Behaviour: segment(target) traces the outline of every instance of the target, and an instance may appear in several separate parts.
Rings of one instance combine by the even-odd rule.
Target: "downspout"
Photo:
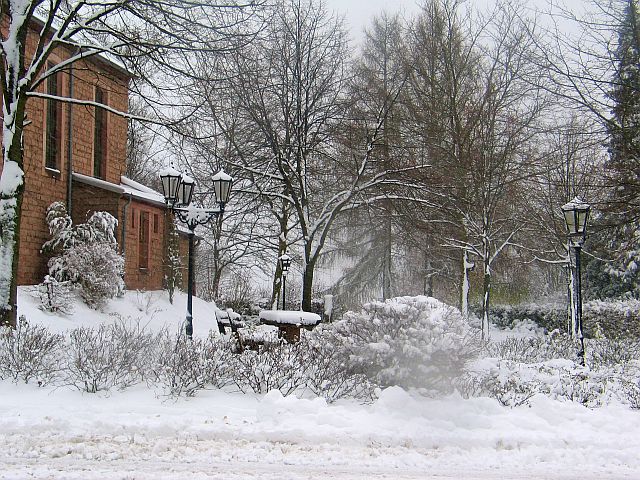
[[[132,201],[132,195],[130,192],[128,201],[123,207],[123,213],[121,223],[122,223],[121,228],[121,243],[120,241],[121,249],[121,255],[125,258],[126,246],[126,231],[128,207],[129,207]]]
[[[72,216],[72,181],[73,167],[72,148],[73,146],[72,141],[73,137],[72,132],[73,128],[72,111],[73,103],[69,101],[68,105],[67,128],[67,203],[67,211],[70,216]],[[69,98],[73,99],[74,93],[73,63],[69,67]]]

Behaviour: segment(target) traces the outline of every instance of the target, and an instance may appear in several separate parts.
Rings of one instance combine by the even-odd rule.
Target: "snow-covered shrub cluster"
[[[130,324],[121,320],[113,324],[103,324],[95,328],[84,327],[76,328],[70,332],[66,344],[66,358],[65,367],[61,375],[64,384],[73,386],[86,392],[93,393],[114,388],[123,389],[141,382],[148,367],[149,354],[155,342],[154,335],[140,328],[138,324]]]
[[[349,397],[367,400],[372,398],[375,387],[361,375],[350,374],[339,359],[320,348],[317,342],[307,338],[296,344],[289,344],[270,336],[261,339],[258,351],[248,349],[238,352],[233,338],[212,335],[205,339],[187,340],[182,333],[171,334],[165,330],[153,334],[136,323],[122,320],[94,327],[81,327],[71,330],[64,335],[50,333],[45,327],[30,325],[22,316],[16,330],[4,329],[0,335],[0,379],[8,378],[14,381],[35,382],[41,385],[69,386],[88,393],[93,393],[115,389],[121,390],[137,384],[144,384],[167,396],[191,396],[204,388],[223,388],[229,386],[239,391],[262,393],[277,389],[284,395],[313,393],[332,401],[340,398]]]
[[[228,340],[218,337],[210,336],[205,339],[195,338],[189,341],[184,335],[178,334],[172,335],[165,331],[157,335],[157,346],[155,352],[155,360],[149,368],[150,374],[147,383],[151,385],[158,385],[167,396],[193,396],[199,390],[207,387],[220,388],[232,383],[231,360],[233,356]]]
[[[640,300],[635,299],[606,301],[598,300],[587,301],[583,305],[583,321],[585,336],[590,337],[595,337],[601,334],[608,338],[622,338],[630,336],[640,339]],[[531,320],[549,332],[554,330],[565,331],[567,327],[567,313],[565,305],[551,304],[525,304],[516,306],[506,305],[492,305],[490,318],[492,323],[500,327],[511,327],[524,320]]]
[[[15,330],[0,327],[0,379],[9,378],[16,382],[21,381],[27,383],[34,381],[41,385],[49,384],[57,378],[62,368],[62,358],[64,339],[62,335],[51,333],[45,327],[28,323],[25,318],[21,317],[18,322]]]
[[[470,363],[458,385],[463,394],[470,396],[489,396],[508,406],[526,405],[533,396],[540,394],[554,399],[577,402],[589,407],[598,407],[615,401],[627,404],[633,408],[639,408],[640,390],[640,343],[636,341],[600,339],[586,340],[587,366],[583,367],[576,362],[578,349],[576,342],[563,335],[552,335],[539,338],[516,339],[511,338],[496,344],[488,345],[482,359]]]
[[[81,296],[90,307],[95,308],[102,306],[106,300],[113,297],[123,291],[124,285],[123,280],[124,258],[118,254],[115,233],[117,221],[112,215],[106,212],[94,212],[86,223],[74,225],[63,203],[55,202],[47,208],[46,219],[52,238],[44,244],[42,250],[51,255],[48,265],[50,275],[59,282],[70,281],[81,287]]]
[[[465,364],[478,353],[479,342],[476,333],[463,318],[458,310],[430,297],[419,296],[415,297],[398,297],[382,302],[372,302],[365,305],[361,312],[347,312],[342,319],[317,333],[323,341],[336,350],[335,356],[344,362],[348,371],[363,375],[378,386],[401,386],[405,388],[424,388],[445,391],[451,388],[452,381],[462,373]]]

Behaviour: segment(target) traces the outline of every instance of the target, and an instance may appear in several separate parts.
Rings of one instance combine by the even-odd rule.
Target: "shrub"
[[[96,328],[84,327],[75,329],[70,332],[67,348],[68,352],[65,369],[65,383],[89,393],[93,393],[114,388],[124,389],[143,380],[149,368],[149,361],[155,340],[153,335],[136,325],[127,324],[123,320],[112,324],[102,324]]]
[[[71,279],[82,287],[81,296],[88,306],[95,309],[103,306],[107,300],[114,297],[124,290],[122,277],[124,269],[124,258],[116,252],[114,246],[104,243],[92,243],[75,246],[68,250],[64,256],[67,272]]]
[[[607,404],[614,398],[636,409],[640,398],[640,363],[636,360],[640,348],[637,342],[627,340],[595,339],[586,341],[587,368],[576,364],[577,341],[565,335],[551,335],[540,338],[510,339],[487,347],[487,354],[494,356],[471,363],[468,367],[465,375],[457,385],[464,395],[471,396],[485,395],[496,399],[505,406],[526,405],[534,395],[541,394],[552,398],[580,403],[589,407],[596,407]]]
[[[165,395],[173,397],[180,396],[194,396],[197,391],[208,386],[219,388],[231,383],[230,372],[231,351],[228,340],[210,336],[204,340],[197,338],[190,340],[181,334],[172,335],[165,331],[158,336],[155,360],[152,370],[151,382],[161,386]]]
[[[15,330],[4,328],[0,329],[0,378],[10,378],[14,381],[23,381],[27,383],[33,380],[37,381],[38,385],[45,385],[55,380],[60,371],[61,365],[60,358],[64,339],[62,335],[52,333],[42,326],[29,324],[24,316],[21,316]]]
[[[310,365],[306,372],[306,387],[312,393],[323,398],[330,403],[342,398],[353,398],[365,401],[371,401],[375,396],[376,385],[371,382],[363,373],[353,370],[341,350],[332,347],[330,339],[332,332],[330,328],[326,329],[321,325],[314,330],[311,334],[302,338],[306,355],[305,361]]]
[[[640,340],[640,300],[631,299],[627,300],[604,301],[596,300],[583,303],[583,328],[585,336],[593,338],[603,335],[608,338],[625,338],[632,337]],[[512,328],[516,323],[526,320],[531,320],[541,327],[550,332],[556,329],[564,333],[567,329],[567,316],[566,305],[547,304],[541,305],[533,304],[515,305],[496,305],[492,307],[490,318],[495,325],[505,328]]]
[[[305,359],[306,345],[302,342],[291,344],[284,341],[275,341],[273,342],[266,342],[260,346],[258,351],[247,349],[233,357],[232,368],[234,381],[239,390],[243,392],[251,391],[257,393],[266,393],[271,390],[278,390],[285,396],[300,390],[306,386],[306,373],[310,366]]]
[[[332,331],[325,336],[346,363],[349,372],[363,374],[376,385],[383,386],[397,385],[406,388],[431,388],[448,390],[451,385],[451,380],[461,374],[465,363],[476,356],[479,342],[476,334],[463,319],[459,311],[429,297],[420,296],[416,297],[400,297],[381,302],[373,302],[365,305],[361,313],[347,312],[342,320],[331,325]]]
[[[52,238],[43,245],[43,251],[52,255],[48,263],[49,274],[59,282],[70,281],[82,287],[81,296],[90,307],[98,308],[108,299],[120,293],[124,287],[123,279],[124,259],[117,252],[117,243],[115,239],[115,229],[118,221],[108,212],[94,212],[86,223],[74,225],[62,202],[55,202],[48,207],[46,218]]]

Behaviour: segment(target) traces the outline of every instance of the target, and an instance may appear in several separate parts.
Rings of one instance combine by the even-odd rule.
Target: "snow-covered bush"
[[[577,353],[577,346],[576,342],[566,335],[554,334],[541,337],[530,337],[524,338],[510,337],[500,342],[486,344],[483,354],[488,357],[493,357],[523,363],[529,363],[542,362],[551,359],[566,359],[575,360]]]
[[[60,282],[49,275],[46,275],[44,281],[38,285],[33,290],[32,295],[40,301],[39,308],[44,311],[52,313],[58,313],[68,315],[73,314],[75,297],[74,294],[74,287],[70,281],[66,281]]]
[[[588,347],[587,350],[588,357],[587,362],[591,368],[598,368],[615,367],[621,365],[628,365],[640,359],[640,340],[634,339],[607,339],[606,338],[587,342]]]
[[[401,386],[405,388],[421,388],[449,390],[452,380],[461,374],[465,363],[476,356],[479,343],[476,332],[466,322],[458,310],[430,297],[419,296],[394,298],[383,302],[374,302],[364,305],[362,312],[347,312],[342,320],[331,325],[332,331],[324,334],[327,341],[338,351],[350,373],[361,373],[378,386]]]
[[[496,398],[504,406],[515,406],[526,405],[534,395],[541,394],[553,399],[576,402],[589,407],[597,407],[607,404],[613,399],[625,402],[628,396],[622,385],[629,377],[619,370],[609,369],[591,370],[587,367],[583,367],[570,360],[561,359],[529,364],[494,358],[482,360],[469,367],[469,376],[462,384],[464,394]]]
[[[605,301],[597,300],[588,301],[583,304],[583,325],[585,336],[594,338],[601,334],[608,338],[621,338],[632,337],[640,339],[640,300],[634,299]],[[525,320],[532,321],[549,332],[556,330],[563,332],[567,331],[567,315],[566,304],[525,304],[521,305],[495,305],[491,307],[490,318],[491,322],[497,326],[511,328],[516,324]]]
[[[95,328],[85,327],[76,328],[69,333],[67,345],[67,354],[64,372],[64,383],[75,387],[80,390],[90,393],[116,388],[123,389],[143,381],[148,372],[150,359],[156,340],[154,335],[146,331],[137,324],[126,323],[122,320],[113,324],[103,324]]]
[[[596,407],[607,404],[613,399],[637,408],[640,397],[640,343],[634,340],[586,339],[587,368],[577,364],[578,343],[566,335],[555,334],[542,337],[520,339],[512,338],[486,347],[484,358],[469,364],[464,375],[458,383],[458,388],[465,396],[491,396],[507,407],[527,404],[534,395],[540,394],[556,399],[577,402],[589,407]]]
[[[90,307],[98,308],[108,299],[113,297],[123,291],[124,285],[122,278],[124,270],[124,258],[118,254],[115,233],[117,221],[112,215],[106,212],[94,212],[85,224],[74,225],[62,202],[54,202],[47,210],[47,221],[52,238],[43,245],[43,251],[52,255],[48,263],[49,274],[59,282],[70,281],[81,286],[81,296]]]
[[[23,381],[27,383],[35,380],[40,386],[53,382],[59,373],[61,366],[61,355],[63,343],[63,336],[49,332],[45,327],[28,323],[25,317],[21,316],[17,324],[16,329],[0,328],[0,378],[9,378],[15,381]]]
[[[158,336],[158,340],[152,373],[149,383],[160,386],[165,395],[172,397],[181,396],[193,396],[199,390],[208,386],[220,388],[232,382],[230,368],[231,357],[232,353],[228,341],[211,335],[205,340],[197,338],[190,340],[181,334],[170,334],[165,331]]]
[[[67,271],[71,279],[82,287],[81,296],[88,306],[95,309],[102,307],[107,300],[114,297],[123,291],[124,287],[122,277],[124,270],[124,261],[112,245],[103,243],[91,243],[78,245],[68,250],[64,255]]]
[[[241,353],[234,356],[231,365],[234,381],[239,390],[243,392],[267,393],[272,390],[278,390],[285,396],[301,390],[306,386],[306,373],[310,366],[305,359],[306,345],[300,342],[293,344],[283,341],[265,342],[258,351],[246,349]]]
[[[310,365],[306,372],[306,388],[316,396],[322,397],[330,403],[342,398],[354,398],[367,402],[374,399],[376,387],[363,373],[352,370],[343,355],[342,351],[333,347],[331,342],[332,330],[321,325],[310,334],[301,338],[306,356],[305,360]]]

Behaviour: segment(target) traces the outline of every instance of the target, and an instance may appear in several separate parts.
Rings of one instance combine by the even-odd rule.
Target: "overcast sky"
[[[363,36],[362,32],[365,27],[369,25],[373,17],[386,10],[388,13],[398,12],[409,17],[413,16],[420,11],[419,5],[423,3],[422,0],[325,0],[328,11],[333,11],[340,15],[344,15],[347,25],[350,30],[352,39],[359,43]],[[527,7],[545,10],[548,8],[548,0],[528,0]],[[471,0],[470,4],[477,8],[487,8],[495,3],[495,0]],[[583,3],[582,0],[565,0],[564,3],[572,8],[577,8]]]
[[[328,10],[334,11],[340,15],[344,15],[353,39],[358,41],[362,36],[362,31],[364,27],[368,26],[373,17],[385,10],[390,13],[395,12],[399,12],[411,16],[415,14],[420,10],[418,6],[421,0],[326,0]]]

